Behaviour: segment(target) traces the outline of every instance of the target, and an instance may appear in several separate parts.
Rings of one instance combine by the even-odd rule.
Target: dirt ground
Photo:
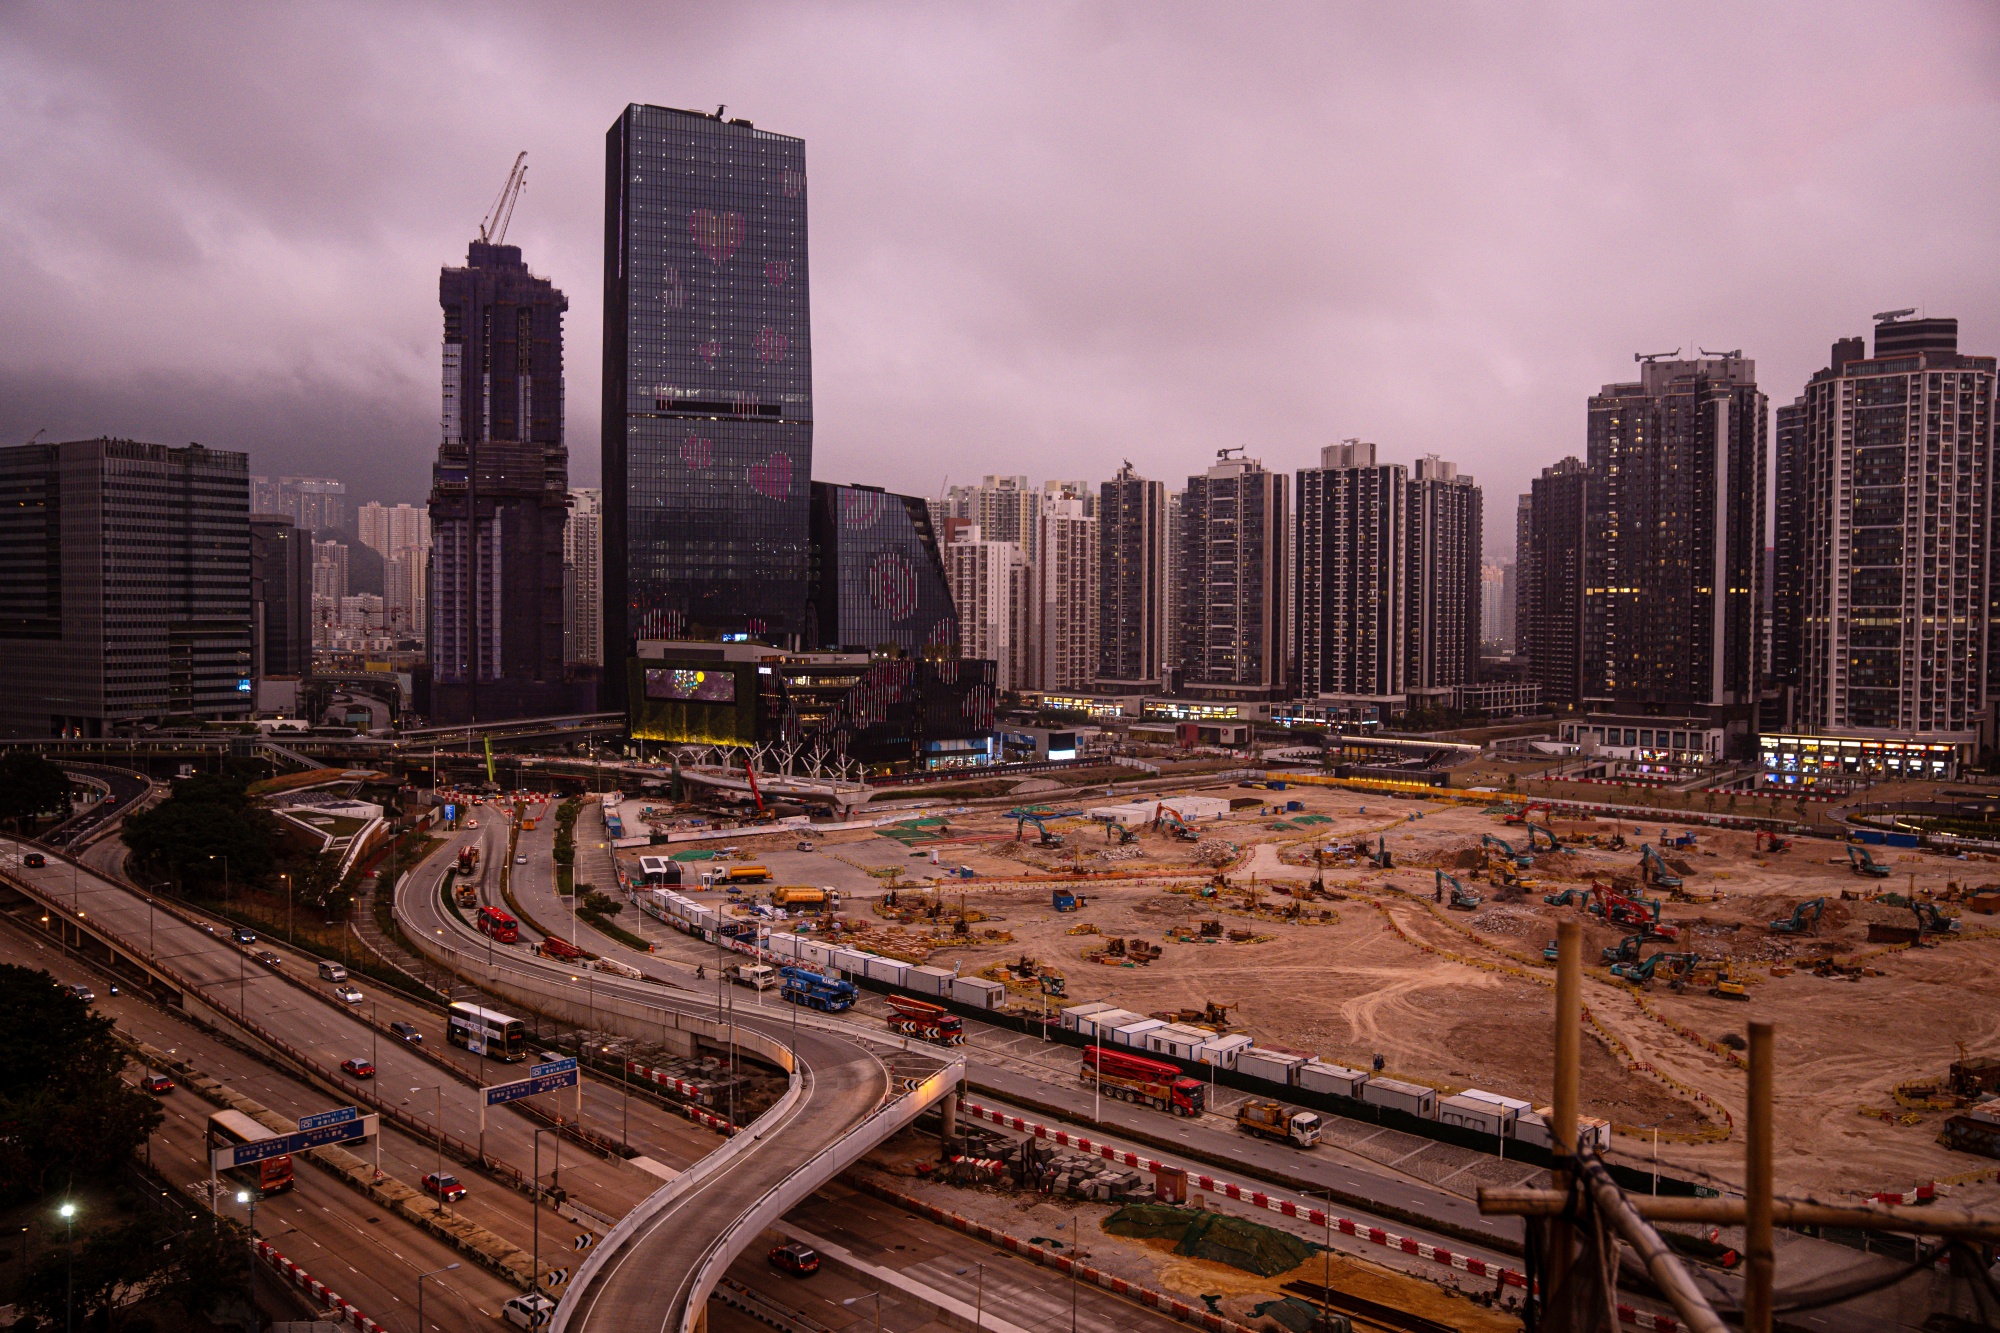
[[[929,960],[975,972],[1028,955],[1065,974],[1068,1005],[1103,999],[1145,1014],[1229,1005],[1228,1025],[1273,1045],[1364,1068],[1379,1054],[1388,1075],[1453,1090],[1474,1086],[1544,1104],[1551,1096],[1553,973],[1540,954],[1564,918],[1582,921],[1589,963],[1583,1109],[1615,1122],[1616,1149],[1637,1165],[1650,1161],[1657,1126],[1661,1162],[1679,1173],[1740,1180],[1745,1074],[1722,1043],[1758,1016],[1777,1024],[1780,1186],[1829,1194],[1907,1190],[1919,1182],[1983,1176],[1958,1188],[1963,1203],[2000,1201],[1990,1160],[1948,1152],[1935,1142],[1943,1113],[1900,1108],[1890,1095],[1895,1084],[1939,1077],[1959,1052],[2000,1056],[2000,917],[1967,915],[1957,937],[1923,949],[1868,944],[1868,925],[1910,926],[1908,908],[1866,900],[1878,891],[1948,899],[1951,885],[1978,887],[2000,880],[2000,866],[1889,849],[1890,879],[1857,876],[1838,842],[1803,838],[1786,854],[1758,854],[1750,834],[1697,829],[1698,845],[1674,850],[1690,901],[1668,901],[1663,919],[1685,932],[1680,943],[1641,946],[1729,960],[1750,989],[1748,1003],[1655,985],[1641,993],[1597,966],[1600,951],[1629,933],[1575,907],[1547,907],[1542,894],[1637,874],[1639,842],[1659,840],[1661,825],[1622,825],[1628,851],[1575,846],[1538,857],[1529,873],[1540,882],[1519,901],[1501,903],[1480,871],[1483,833],[1522,843],[1521,832],[1476,804],[1397,800],[1331,787],[1294,785],[1281,793],[1219,786],[1203,794],[1276,803],[1201,824],[1198,845],[1143,830],[1135,847],[1110,845],[1102,828],[1076,817],[1057,824],[1065,846],[1044,851],[1001,810],[954,812],[946,825],[905,845],[978,875],[939,881],[946,917],[960,904],[987,914],[969,942],[939,949]],[[1347,856],[1327,858],[1324,893],[1296,903],[1283,887],[1311,883],[1313,850],[1385,840],[1398,868],[1385,872]],[[1773,934],[1768,923],[1815,897],[1827,900],[1816,937]],[[1436,864],[1486,899],[1474,912],[1451,912],[1434,901]],[[1111,938],[1143,940],[1162,951],[1155,961],[1093,960]],[[1821,978],[1796,962],[1828,956],[1869,969],[1858,981]],[[1087,899],[1080,913],[1055,913],[1049,895],[1057,882]],[[1608,836],[1613,824],[1562,821],[1558,837]],[[870,902],[847,897],[841,915],[880,928]],[[1221,938],[1200,940],[1201,921],[1220,922]],[[864,834],[862,840],[889,852],[897,840]],[[915,878],[932,871],[925,861],[907,860]]]

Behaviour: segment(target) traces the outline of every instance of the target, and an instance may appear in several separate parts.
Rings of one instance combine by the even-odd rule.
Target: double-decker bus
[[[480,908],[477,920],[478,929],[500,943],[514,943],[519,941],[519,928],[517,920],[510,914],[499,908],[489,905]]]
[[[463,1002],[454,1002],[449,1006],[447,1016],[447,1039],[451,1044],[475,1051],[482,1048],[487,1057],[510,1062],[523,1060],[527,1053],[528,1035],[526,1025],[520,1019]]]
[[[211,1114],[208,1121],[207,1144],[210,1150],[229,1145],[242,1145],[278,1138],[279,1134],[240,1112],[233,1110],[222,1110]],[[227,1174],[239,1180],[256,1186],[266,1195],[290,1189],[294,1183],[292,1159],[288,1153],[231,1169]]]

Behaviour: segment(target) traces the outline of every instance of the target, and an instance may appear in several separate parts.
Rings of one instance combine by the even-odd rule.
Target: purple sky
[[[1586,395],[1629,374],[1634,351],[1743,347],[1775,403],[1791,400],[1837,336],[1867,331],[1870,312],[1907,305],[1959,317],[1966,351],[2000,353],[2000,12],[1985,3],[1508,7],[1060,5],[194,6],[8,4],[0,21],[0,442],[109,433],[250,450],[256,472],[340,475],[359,498],[420,499],[439,431],[437,267],[458,261],[518,149],[529,151],[530,181],[508,238],[567,292],[572,480],[597,479],[603,132],[627,101],[714,108],[808,141],[819,477],[924,493],[989,472],[1103,479],[1125,458],[1173,483],[1233,444],[1285,471],[1315,462],[1317,445],[1360,435],[1394,461],[1439,452],[1487,485],[1489,550],[1510,546],[1511,499],[1538,467],[1581,448]]]

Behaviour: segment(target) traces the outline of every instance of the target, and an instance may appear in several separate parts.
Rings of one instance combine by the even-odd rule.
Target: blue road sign
[[[246,1144],[232,1145],[214,1149],[211,1154],[212,1167],[219,1171],[332,1144],[368,1137],[376,1132],[380,1120],[374,1114]]]
[[[575,1070],[579,1066],[575,1057],[564,1057],[530,1067],[529,1072],[530,1077],[538,1077]]]
[[[349,1106],[301,1118],[298,1122],[299,1131],[308,1131],[331,1125],[340,1124],[359,1119],[360,1113],[356,1107]]]
[[[455,804],[446,804],[444,807],[444,816],[447,821],[455,821],[457,813],[457,808]]]
[[[497,1105],[559,1089],[577,1086],[580,1078],[573,1059],[534,1067],[538,1070],[551,1070],[547,1073],[533,1073],[526,1079],[485,1088],[485,1105]]]

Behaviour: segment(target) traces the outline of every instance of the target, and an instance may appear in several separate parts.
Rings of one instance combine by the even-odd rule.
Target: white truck
[[[729,980],[761,992],[775,988],[778,983],[778,974],[772,967],[759,963],[736,963],[728,966],[725,973]]]

